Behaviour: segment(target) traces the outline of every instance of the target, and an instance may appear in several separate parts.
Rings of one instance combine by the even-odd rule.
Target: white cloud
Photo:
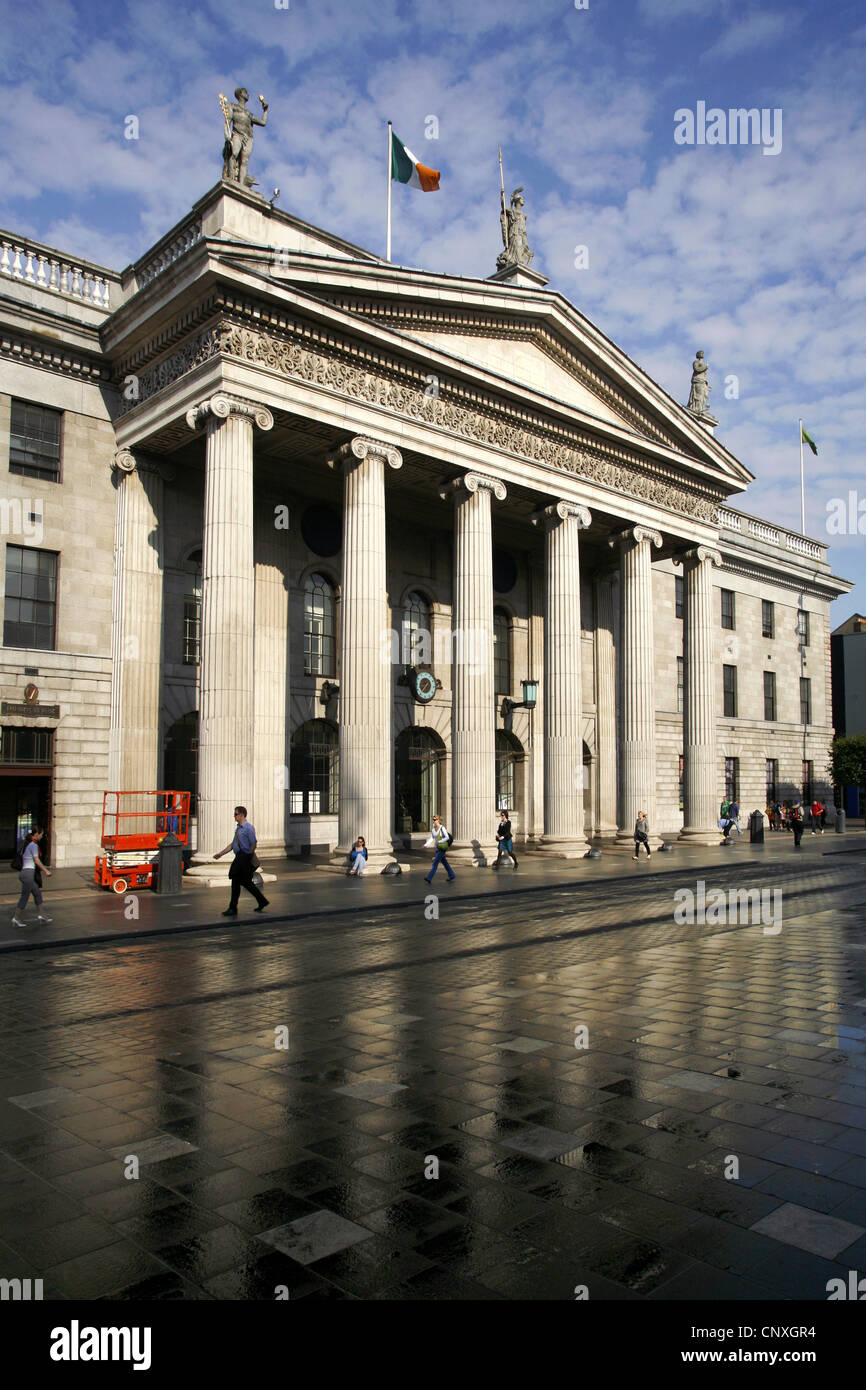
[[[703,55],[703,61],[724,60],[746,54],[792,36],[792,32],[799,27],[800,17],[789,9],[785,14],[767,11],[758,11],[743,18],[737,17],[727,30]]]

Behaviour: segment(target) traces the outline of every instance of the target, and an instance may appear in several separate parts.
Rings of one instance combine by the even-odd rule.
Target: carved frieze
[[[139,402],[147,399],[199,364],[220,355],[250,363],[421,422],[463,438],[599,484],[610,489],[698,519],[715,523],[718,497],[701,495],[668,479],[646,460],[607,457],[599,450],[583,447],[576,438],[570,442],[565,428],[511,420],[497,403],[464,405],[449,397],[448,386],[440,383],[439,396],[426,393],[423,380],[402,382],[396,370],[372,361],[367,369],[332,353],[225,320],[196,335],[139,378]]]

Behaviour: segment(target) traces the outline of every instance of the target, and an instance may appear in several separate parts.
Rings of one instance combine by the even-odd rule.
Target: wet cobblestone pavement
[[[827,1280],[866,1270],[866,898],[862,853],[763,864],[753,885],[782,891],[782,931],[751,924],[676,925],[674,892],[696,886],[694,871],[550,887],[548,894],[505,891],[463,903],[440,890],[438,920],[426,920],[420,899],[387,913],[374,904],[322,918],[6,954],[0,979],[0,1277],[43,1277],[46,1299],[274,1299],[283,1288],[291,1299],[571,1299],[582,1284],[592,1299],[825,1300]],[[707,889],[752,886],[739,862],[705,870]]]

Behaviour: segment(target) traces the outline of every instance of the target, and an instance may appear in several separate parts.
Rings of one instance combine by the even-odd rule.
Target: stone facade
[[[558,295],[538,285],[469,280],[398,269],[222,183],[123,276],[84,264],[62,276],[38,268],[66,263],[56,253],[10,237],[0,267],[0,454],[5,542],[59,555],[54,649],[0,648],[4,729],[51,729],[51,848],[55,864],[88,865],[98,848],[102,791],[168,786],[198,792],[196,836],[202,854],[226,843],[235,801],[249,806],[265,857],[312,851],[338,857],[363,833],[375,863],[423,842],[434,809],[455,833],[455,858],[489,863],[499,803],[507,804],[518,840],[544,854],[580,855],[592,837],[628,846],[637,809],[649,811],[652,837],[711,839],[728,769],[744,812],[765,804],[767,759],[776,760],[780,800],[803,794],[803,761],[813,763],[813,788],[826,798],[826,749],[831,737],[829,602],[851,586],[830,574],[824,547],[732,509],[751,476],[702,423],[673,401]],[[12,401],[62,411],[61,480],[46,483],[8,469]],[[725,667],[736,667],[736,716],[725,714]],[[3,757],[4,786],[25,785],[29,770]],[[764,672],[775,672],[776,717],[765,719]],[[722,627],[722,592],[733,593],[733,627]],[[535,708],[521,707],[525,680],[539,683]],[[801,680],[810,681],[809,723],[801,722]],[[763,636],[763,603],[773,603],[774,637]],[[28,682],[39,687],[32,713],[20,711]],[[35,498],[42,531],[25,532]]]

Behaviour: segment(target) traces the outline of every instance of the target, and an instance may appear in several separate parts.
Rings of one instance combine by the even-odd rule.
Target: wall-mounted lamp
[[[508,697],[502,698],[501,713],[503,717],[508,717],[513,710],[520,708],[531,710],[535,708],[537,701],[538,682],[534,680],[526,680],[521,681],[524,698],[522,702],[514,702]]]

